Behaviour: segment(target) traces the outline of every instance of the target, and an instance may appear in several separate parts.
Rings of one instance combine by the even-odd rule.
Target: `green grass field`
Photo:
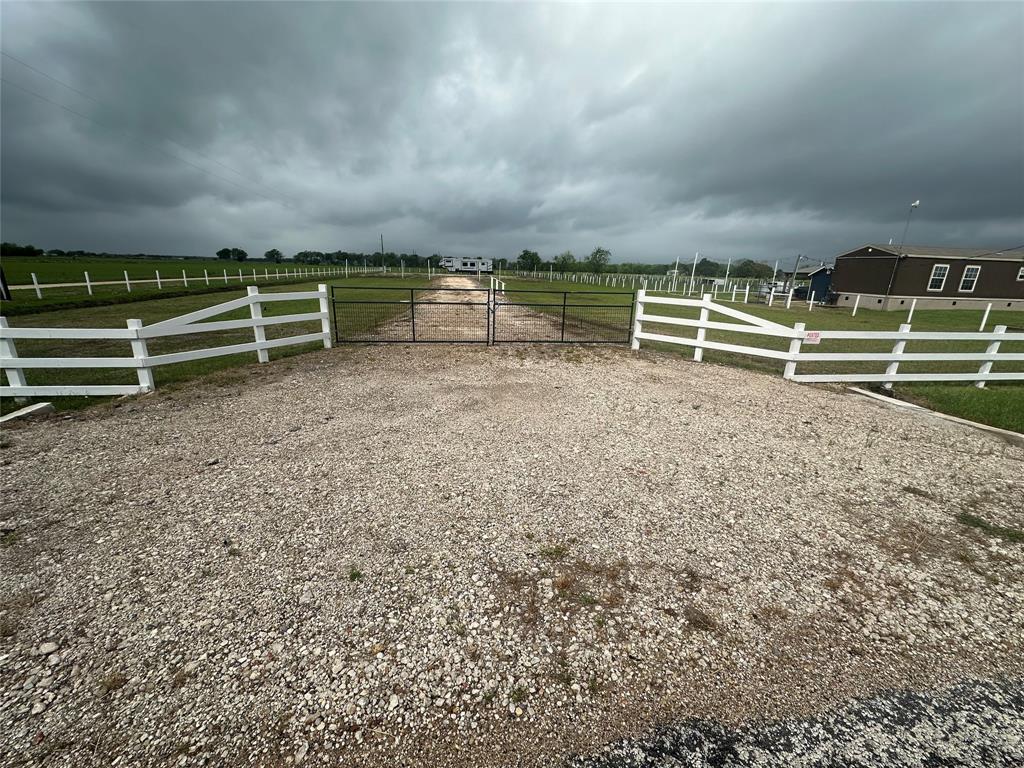
[[[12,301],[3,303],[0,313],[9,317],[53,310],[145,301],[160,297],[168,298],[214,292],[238,291],[240,285],[284,285],[310,281],[318,278],[288,275],[294,271],[315,268],[291,264],[276,264],[260,261],[235,262],[212,259],[127,259],[38,257],[33,259],[21,258],[3,258],[3,269],[9,285],[31,285],[31,273],[35,273],[41,286],[51,283],[84,283],[84,273],[88,270],[93,292],[91,296],[86,286],[42,288],[42,299],[31,289],[12,289]],[[143,280],[155,280],[159,271],[161,284],[137,282]],[[128,272],[131,292],[124,283],[124,271]],[[96,282],[117,281],[114,285],[95,285]],[[188,285],[181,277],[184,270]],[[255,269],[257,278],[254,284],[253,275]]]

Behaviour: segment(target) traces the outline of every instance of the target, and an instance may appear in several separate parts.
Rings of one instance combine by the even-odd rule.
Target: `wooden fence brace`
[[[250,306],[251,319],[255,320],[262,319],[262,307],[258,300],[259,290],[257,286],[247,286],[247,296],[253,297]],[[257,343],[261,343],[266,341],[265,328],[258,323],[254,323],[254,338]],[[269,354],[267,349],[257,349],[257,356],[258,362],[263,363],[269,362]]]
[[[799,354],[801,346],[805,324],[799,322],[794,324],[793,329],[797,335],[791,339],[789,349],[789,354],[794,357]],[[791,379],[794,375],[796,371],[796,358],[786,362],[784,373],[784,379]]]
[[[895,355],[902,355],[904,352],[906,341],[901,339],[895,343],[892,352]],[[900,361],[896,360],[890,363],[886,370],[886,375],[895,375],[898,371]],[[911,331],[911,324],[905,323],[900,325],[899,330],[902,333]],[[882,387],[891,390],[893,386],[893,382],[884,382]]]
[[[1001,343],[1001,339],[990,342],[986,350],[986,354],[997,354]],[[979,369],[979,374],[984,375],[990,373],[993,364],[990,360],[982,363]],[[1005,333],[1007,329],[1007,325],[996,325],[993,330],[994,333],[999,334]],[[985,388],[985,382],[983,379],[975,382],[976,388]]]
[[[5,368],[8,384],[13,387],[22,387],[26,386],[23,370],[19,368]],[[13,339],[0,338],[0,356],[11,358],[17,358],[18,354]],[[9,328],[7,319],[0,315],[0,328]]]
[[[148,356],[147,341],[143,338],[138,338],[137,331],[143,327],[141,319],[127,319],[127,328],[136,332],[136,337],[130,340],[133,355],[136,360],[145,360]],[[152,368],[142,365],[137,368],[138,381],[141,388],[144,392],[149,392],[155,389],[154,379],[153,375]]]

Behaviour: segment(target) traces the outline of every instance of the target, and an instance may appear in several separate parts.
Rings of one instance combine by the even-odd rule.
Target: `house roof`
[[[801,276],[809,276],[814,274],[823,269],[831,269],[833,265],[827,265],[823,263],[811,264],[799,267],[796,271],[796,275]],[[785,275],[793,274],[793,269],[780,268],[780,272]]]
[[[904,245],[902,250],[908,257],[917,258],[969,259],[974,260],[983,258],[987,260],[1010,261],[1019,261],[1024,260],[1024,250],[1018,249],[1011,249],[1000,251],[990,248],[961,248],[938,246],[912,245]],[[888,244],[867,244],[854,250],[840,255],[846,256],[866,248],[875,250],[887,255],[897,255],[900,250],[899,246]]]

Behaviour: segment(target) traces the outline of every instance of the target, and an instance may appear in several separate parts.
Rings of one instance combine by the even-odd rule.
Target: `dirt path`
[[[817,717],[854,697],[891,689],[940,690],[969,679],[1020,681],[1024,671],[1024,547],[1007,532],[1024,529],[1024,449],[987,434],[843,394],[738,369],[610,348],[407,346],[338,348],[224,374],[216,384],[171,390],[86,413],[3,431],[0,576],[0,764],[13,766],[274,765],[542,766],[695,718],[736,725],[752,718]],[[1020,735],[999,732],[986,747],[990,764],[1012,764]],[[865,738],[855,753],[864,765],[887,764],[886,739]]]
[[[387,321],[381,328],[380,332],[383,338],[394,340],[404,339],[422,342],[433,341],[486,342],[488,338],[488,322],[487,293],[475,279],[462,276],[443,276],[432,281],[432,290],[419,293],[416,298],[415,316],[409,310]],[[475,292],[465,292],[473,288]]]

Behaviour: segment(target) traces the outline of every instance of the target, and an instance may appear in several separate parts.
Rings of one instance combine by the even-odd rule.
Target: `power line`
[[[161,153],[171,158],[187,164],[203,173],[257,195],[271,202],[275,202],[290,208],[294,207],[283,200],[269,197],[258,190],[215,173],[187,159],[166,150],[154,142],[140,139]],[[1,81],[35,97],[45,102],[110,130],[126,134],[122,129],[112,126],[33,91],[3,77],[0,77]]]
[[[102,107],[109,107],[90,95],[23,60],[5,51],[0,50],[0,55],[8,58],[61,86],[68,89]],[[164,134],[150,131],[155,135],[185,151],[190,152],[231,172],[252,183],[270,191],[270,189],[257,180],[225,164],[218,160],[192,148],[186,146]]]

